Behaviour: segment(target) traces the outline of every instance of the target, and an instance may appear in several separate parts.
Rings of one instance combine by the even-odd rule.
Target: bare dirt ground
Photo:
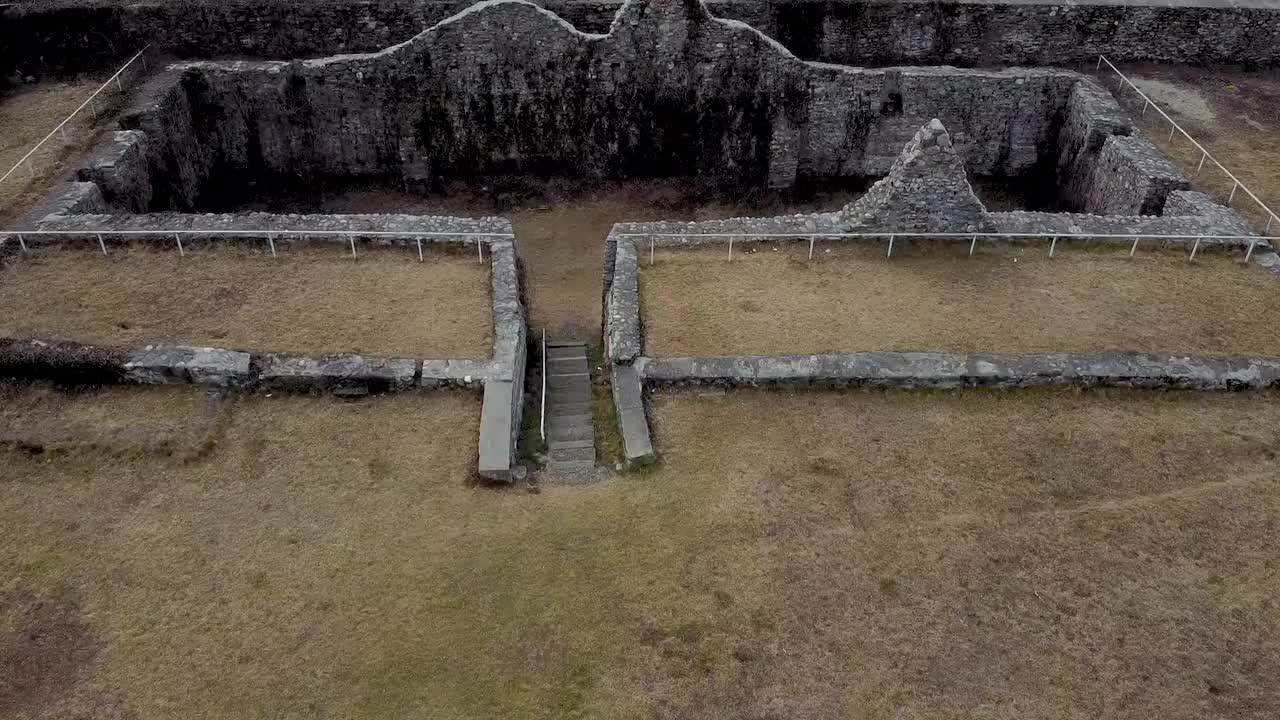
[[[0,336],[57,337],[104,344],[181,343],[245,349],[310,352],[357,352],[423,358],[488,357],[491,352],[492,328],[488,265],[469,253],[432,252],[422,264],[411,250],[366,250],[354,260],[343,247],[290,247],[273,259],[268,252],[241,247],[210,247],[190,250],[183,258],[175,250],[141,247],[113,248],[107,257],[87,248],[63,249],[48,246],[33,256],[9,259],[0,272],[0,305],[7,309],[0,321]]]
[[[1272,70],[1251,71],[1233,67],[1193,67],[1181,65],[1125,64],[1119,68],[1274,211],[1280,214],[1280,128],[1280,77]],[[1231,193],[1233,182],[1209,163],[1197,174],[1202,153],[1178,133],[1170,140],[1168,123],[1152,110],[1142,114],[1143,100],[1129,88],[1117,93],[1115,75],[1104,71],[1095,76],[1116,94],[1151,140],[1175,161],[1197,188],[1225,202]],[[1252,221],[1259,233],[1265,231],[1267,216],[1238,190],[1232,205]],[[1280,234],[1280,225],[1272,224],[1270,235]]]
[[[499,215],[511,218],[524,267],[531,326],[536,332],[545,327],[551,338],[595,342],[599,340],[605,236],[615,222],[668,219],[701,220],[729,217],[837,210],[862,192],[859,182],[826,181],[821,189],[802,186],[788,193],[756,192],[737,194],[717,190],[711,181],[693,178],[635,181],[602,181],[564,178],[496,177],[461,180],[450,184],[442,195],[425,197],[381,187],[321,191],[304,198],[291,197],[244,207],[271,211],[348,213],[389,212],[470,216]]]
[[[876,350],[917,351],[1161,351],[1221,355],[1280,355],[1280,343],[1259,308],[1271,306],[1280,295],[1280,285],[1273,276],[1221,254],[1200,255],[1191,263],[1183,253],[1148,251],[1129,259],[1128,251],[1060,245],[1055,258],[1047,258],[1047,247],[992,249],[966,258],[968,247],[898,247],[892,259],[885,258],[885,246],[818,245],[814,261],[806,260],[807,246],[765,244],[754,253],[740,245],[731,263],[724,248],[658,251],[651,267],[647,250],[641,262],[641,303],[647,354],[658,357],[708,355]]]
[[[122,98],[113,86],[99,96],[96,106],[99,114],[96,121],[91,108],[84,110],[32,155],[31,159],[0,184],[0,227],[12,222],[27,212],[54,188],[57,181],[71,169],[71,164],[115,126],[115,114],[122,105]],[[0,175],[9,172],[13,166],[96,90],[104,79],[85,79],[67,81],[46,80],[0,96]],[[137,83],[131,73],[126,91]]]
[[[682,394],[657,396],[653,416],[665,463],[646,476],[584,488],[545,488],[538,495],[472,484],[479,401],[471,395],[396,395],[353,403],[321,398],[234,396],[220,403],[192,389],[117,389],[68,395],[44,388],[9,389],[0,403],[0,517],[0,716],[16,718],[501,717],[719,718],[832,717],[1272,718],[1280,711],[1280,620],[1274,603],[1280,584],[1270,543],[1280,516],[1274,437],[1280,406],[1275,396],[1136,393],[738,393],[711,399]],[[138,447],[128,433],[170,433],[167,447]],[[47,446],[70,427],[85,444]]]

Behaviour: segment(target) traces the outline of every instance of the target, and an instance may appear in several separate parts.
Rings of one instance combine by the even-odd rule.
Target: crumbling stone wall
[[[887,176],[873,185],[867,193],[840,212],[841,226],[849,230],[876,229],[891,225],[898,229],[924,232],[989,231],[991,227],[985,208],[974,194],[967,179],[965,167],[956,152],[950,136],[940,121],[935,118],[918,131],[911,141],[906,144]]]
[[[579,33],[561,19],[525,1],[483,2],[402,44],[379,53],[291,63],[199,63],[179,65],[145,89],[145,103],[123,123],[146,134],[146,153],[153,170],[153,209],[198,208],[200,195],[251,174],[285,183],[324,178],[374,177],[425,185],[451,175],[515,171],[619,176],[710,175],[730,182],[786,188],[799,176],[878,176],[887,172],[902,146],[925,121],[937,116],[951,127],[957,151],[973,174],[1019,176],[1053,163],[1058,117],[1080,75],[1066,71],[1025,69],[992,71],[927,68],[862,69],[806,63],[748,26],[712,18],[697,0],[631,0],[605,35]]]
[[[1273,64],[1280,61],[1280,12],[1258,3],[1167,5],[1029,3],[1008,1],[939,3],[933,0],[713,0],[708,4],[715,15],[743,21],[777,39],[802,58],[843,64],[888,65],[898,64],[1007,65],[1064,65],[1093,60],[1102,52],[1119,61]],[[170,0],[154,3],[122,3],[115,0],[68,0],[20,3],[0,9],[0,86],[9,74],[77,73],[102,67],[149,42],[162,51],[183,58],[245,57],[290,58],[373,51],[406,39],[467,7],[468,0],[379,0],[375,2],[258,0]],[[620,0],[541,0],[540,4],[585,31],[605,32],[621,4]]]

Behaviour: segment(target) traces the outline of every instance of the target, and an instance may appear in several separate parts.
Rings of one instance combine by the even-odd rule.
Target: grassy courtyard
[[[1126,393],[736,393],[713,399],[682,393],[656,397],[653,416],[664,463],[650,474],[584,488],[549,487],[536,494],[473,484],[479,399],[471,395],[398,395],[357,402],[295,397],[207,397],[195,389],[119,389],[70,394],[45,388],[9,389],[0,404],[0,465],[0,717],[129,717],[737,718],[750,717],[948,718],[963,717],[1143,718],[1270,717],[1280,711],[1280,626],[1274,600],[1280,585],[1270,541],[1280,517],[1274,432],[1280,409],[1275,396]]]
[[[991,248],[967,257],[968,246],[899,247],[891,260],[885,257],[885,244],[819,244],[813,261],[806,260],[807,245],[760,245],[755,253],[739,246],[731,263],[724,247],[658,251],[652,266],[646,249],[641,260],[640,290],[646,353],[654,357],[884,350],[998,352],[1045,351],[1155,351],[1218,355],[1280,355],[1280,337],[1269,331],[1264,311],[1280,298],[1280,285],[1274,277],[1224,254],[1202,254],[1192,263],[1182,252],[1141,250],[1131,259],[1127,249],[1091,249],[1061,244],[1055,257],[1047,258],[1047,247]]]
[[[461,357],[484,358],[491,354],[492,326],[488,263],[479,263],[473,254],[432,252],[422,264],[411,250],[368,250],[353,259],[344,247],[299,247],[282,250],[276,259],[264,249],[218,246],[193,250],[181,258],[175,249],[114,248],[106,258],[91,249],[46,249],[31,257],[11,259],[0,272],[0,302],[7,310],[0,322],[0,335],[54,337],[109,344],[180,343],[257,350],[316,352],[364,352],[382,355],[436,358]]]

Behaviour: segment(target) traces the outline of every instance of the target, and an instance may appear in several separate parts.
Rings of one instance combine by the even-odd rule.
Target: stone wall
[[[1025,2],[938,2],[930,0],[715,0],[709,4],[715,15],[743,21],[777,39],[800,57],[844,64],[1063,65],[1095,60],[1103,52],[1118,61],[1273,64],[1280,61],[1280,12],[1260,2],[1188,5],[1072,4]],[[101,68],[151,41],[165,52],[184,58],[246,57],[291,58],[376,50],[406,39],[468,6],[466,1],[377,0],[373,2],[258,0],[228,0],[216,3],[186,0],[146,3],[68,1],[18,3],[0,11],[0,82],[15,68],[22,74],[66,73]],[[544,0],[541,4],[585,31],[604,32],[622,3],[575,0]]]
[[[697,0],[632,0],[606,35],[586,35],[533,4],[510,0],[482,3],[401,45],[376,53],[290,63],[181,63],[150,82],[121,126],[140,131],[152,178],[151,209],[197,209],[202,195],[239,183],[246,173],[281,184],[333,178],[379,178],[418,186],[457,174],[527,172],[626,177],[701,174],[751,186],[787,187],[799,176],[878,176],[887,172],[905,142],[930,118],[940,118],[952,131],[956,151],[974,174],[1018,177],[1056,163],[1058,119],[1081,75],[1066,71],[1023,69],[997,71],[930,68],[863,69],[801,62],[776,43],[742,24],[714,19]]]

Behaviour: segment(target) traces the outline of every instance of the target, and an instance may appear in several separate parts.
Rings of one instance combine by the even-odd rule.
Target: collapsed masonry
[[[951,138],[940,121],[934,118],[919,130],[907,144],[885,177],[873,185],[867,193],[838,213],[841,228],[850,231],[891,225],[898,229],[922,232],[991,231],[991,225],[985,208],[972,191],[963,163],[955,151]]]

